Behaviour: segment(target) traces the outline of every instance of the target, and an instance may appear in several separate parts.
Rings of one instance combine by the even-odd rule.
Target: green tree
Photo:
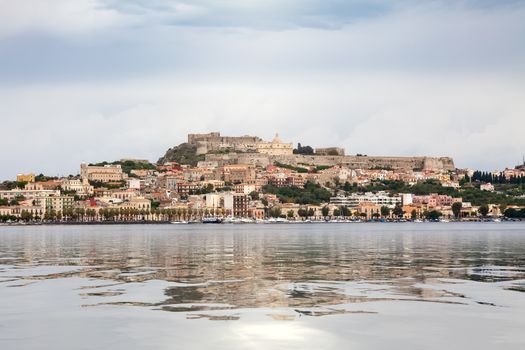
[[[335,208],[333,211],[333,216],[338,217],[341,215],[341,212],[339,208]]]
[[[29,221],[33,218],[33,214],[26,210],[22,210],[21,215],[22,216],[20,216],[23,221]]]
[[[307,217],[308,216],[308,212],[307,209],[303,208],[300,208],[298,211],[298,215],[303,218]]]
[[[403,210],[401,205],[396,205],[394,209],[393,210],[393,214],[397,217],[399,218],[403,216],[405,213]]]
[[[489,211],[489,209],[487,205],[481,205],[478,210],[479,213],[482,217],[486,217]]]
[[[275,218],[277,218],[281,216],[281,208],[279,207],[274,207],[269,210],[269,216]]]
[[[294,212],[293,210],[289,210],[287,213],[287,217],[289,218],[293,218],[294,216]]]
[[[340,210],[341,214],[343,217],[347,217],[351,216],[351,212],[349,208],[345,206],[341,206]]]
[[[383,205],[380,209],[381,215],[383,217],[388,217],[390,214],[390,209],[388,207],[384,206]]]
[[[427,211],[425,215],[426,219],[433,221],[435,221],[439,219],[442,215],[443,214],[439,211],[435,210],[432,210],[428,212]]]
[[[322,213],[323,217],[327,217],[329,213],[329,208],[328,206],[324,206],[322,209]]]
[[[456,219],[459,219],[461,213],[462,203],[460,202],[454,202],[452,205],[452,211]]]
[[[412,220],[416,220],[417,218],[417,213],[416,209],[413,209],[411,212],[411,218]]]

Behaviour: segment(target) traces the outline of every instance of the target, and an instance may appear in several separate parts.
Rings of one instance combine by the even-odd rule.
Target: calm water
[[[196,225],[58,226],[22,227],[0,227],[0,349],[331,349],[348,348],[371,349],[395,348],[404,349],[525,349],[525,223],[438,223],[431,224]]]

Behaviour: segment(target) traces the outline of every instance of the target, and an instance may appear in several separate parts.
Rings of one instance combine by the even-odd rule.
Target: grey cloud
[[[339,72],[343,74],[366,71],[442,72],[446,74],[488,72],[515,74],[525,70],[525,5],[518,8],[500,8],[496,11],[474,10],[442,10],[434,12],[420,8],[362,21],[331,31],[315,28],[298,28],[284,31],[191,27],[179,27],[161,26],[114,29],[94,36],[78,35],[73,38],[56,37],[48,34],[26,35],[0,41],[0,74],[3,78],[0,84],[33,81],[90,80],[99,81],[156,75],[194,75],[210,76],[221,74],[236,77],[279,74],[324,74],[321,72]]]
[[[226,134],[257,134],[269,139],[278,130],[283,139],[323,146],[342,145],[351,153],[408,155],[417,154],[455,156],[458,165],[487,169],[509,166],[525,152],[522,135],[525,111],[525,1],[403,1],[399,2],[381,1],[251,1],[252,7],[240,7],[239,1],[155,1],[97,2],[89,0],[26,0],[60,9],[57,14],[42,5],[37,19],[11,9],[17,21],[0,21],[0,117],[7,134],[0,138],[0,146],[13,151],[1,154],[0,178],[12,178],[17,172],[30,171],[64,174],[78,172],[78,162],[114,159],[124,156],[156,159],[169,147],[183,141],[186,133],[219,130]]]
[[[516,8],[523,5],[523,0],[465,0],[461,1],[453,0],[400,0],[396,1],[384,0],[279,0],[247,1],[243,2],[228,0],[133,0],[129,1],[111,0],[103,0],[102,4],[108,8],[133,16],[143,16],[144,19],[153,18],[155,23],[161,23],[169,25],[215,27],[237,27],[276,30],[305,27],[332,29],[340,28],[355,21],[388,15],[392,13],[415,9],[438,11],[445,9],[452,10],[487,10],[492,11],[502,9]]]
[[[378,75],[364,74],[345,80],[332,75],[314,79],[304,77],[293,82],[272,78],[253,82],[172,80],[168,79],[132,81],[101,85],[94,84],[28,87],[0,91],[4,99],[0,105],[0,115],[13,116],[5,121],[3,126],[12,131],[1,139],[14,151],[2,154],[3,167],[0,172],[0,178],[11,178],[19,171],[40,171],[52,174],[77,173],[79,162],[118,159],[125,156],[156,160],[167,148],[184,141],[186,133],[218,130],[228,135],[255,134],[269,139],[278,131],[284,140],[320,146],[341,145],[351,154],[362,153],[373,155],[446,155],[454,157],[458,166],[479,168],[489,170],[514,165],[524,150],[523,138],[525,106],[522,97],[525,92],[525,83],[498,77],[484,80],[484,86],[475,77],[449,78],[444,82],[439,76]],[[21,138],[32,142],[18,142]]]

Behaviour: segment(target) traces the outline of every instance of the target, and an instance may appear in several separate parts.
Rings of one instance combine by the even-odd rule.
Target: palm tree
[[[75,209],[76,211],[76,213],[80,219],[80,221],[84,221],[84,217],[86,213],[85,208],[81,207]]]

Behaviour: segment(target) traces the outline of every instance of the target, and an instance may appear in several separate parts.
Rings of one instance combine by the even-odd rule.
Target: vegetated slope
[[[157,164],[163,164],[167,162],[175,162],[181,164],[186,164],[196,166],[197,162],[204,159],[204,155],[196,155],[196,146],[186,143],[181,144],[171,148],[166,151],[165,155],[158,160]]]

